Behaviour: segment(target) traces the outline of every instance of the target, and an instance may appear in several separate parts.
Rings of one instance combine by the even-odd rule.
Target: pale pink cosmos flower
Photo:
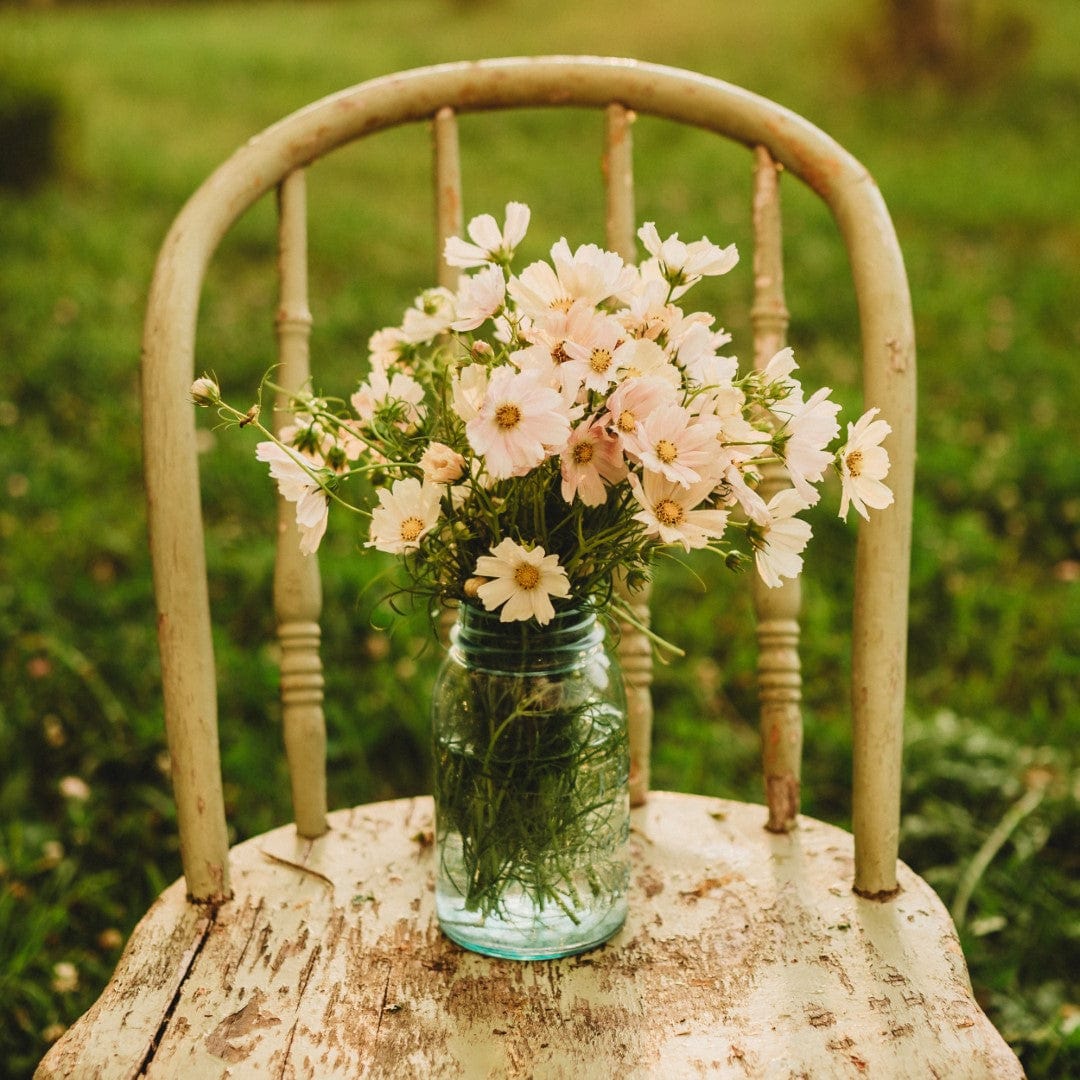
[[[564,342],[564,349],[569,358],[562,366],[561,372],[564,383],[570,382],[576,387],[604,393],[613,382],[622,363],[621,353],[629,343],[621,323],[612,316],[590,309],[583,309],[588,318],[579,319],[569,329],[571,336]]]
[[[419,344],[429,342],[438,335],[446,332],[455,317],[455,295],[449,289],[440,286],[426,290],[414,300],[414,305],[405,311],[401,331],[406,343]]]
[[[462,455],[442,442],[432,441],[426,448],[419,461],[425,480],[433,483],[446,484],[455,482],[464,475],[466,462]]]
[[[578,425],[571,434],[569,441],[561,456],[561,493],[564,500],[571,504],[576,496],[585,506],[600,506],[607,499],[607,485],[618,483],[627,476],[627,468],[618,441],[594,417]]]
[[[482,214],[471,219],[466,229],[472,244],[458,237],[449,237],[444,246],[444,259],[448,265],[466,268],[479,266],[490,263],[503,263],[508,262],[527,231],[531,213],[530,209],[525,203],[511,202],[505,206],[505,226],[500,230],[495,218],[489,214]]]
[[[555,615],[550,597],[563,598],[570,594],[570,585],[565,571],[555,554],[547,555],[543,547],[527,549],[507,538],[491,549],[491,554],[479,557],[476,566],[476,576],[489,579],[478,588],[477,595],[488,612],[500,609],[500,622],[523,621],[533,617],[541,627],[547,624]]]
[[[606,318],[590,304],[581,300],[573,302],[567,309],[551,308],[536,320],[528,319],[521,328],[521,337],[531,344],[511,354],[511,360],[523,370],[533,370],[543,375],[545,381],[562,390],[564,398],[571,404],[576,398],[582,380],[572,372],[563,370],[572,358],[567,349],[568,342],[588,337],[593,320]]]
[[[401,424],[406,425],[419,422],[426,413],[422,404],[424,393],[423,387],[412,376],[399,371],[388,377],[386,370],[374,366],[367,381],[359,386],[350,399],[351,406],[362,421],[370,421],[377,410],[391,404],[400,404],[402,411]]]
[[[329,498],[312,472],[318,474],[319,470],[305,464],[300,453],[290,451],[269,440],[256,444],[256,459],[268,464],[271,477],[276,480],[279,492],[283,498],[296,504],[296,522],[300,530],[300,552],[308,556],[316,551],[326,530],[329,510]]]
[[[519,276],[512,277],[508,284],[508,292],[526,316],[534,320],[542,319],[550,310],[568,311],[575,301],[584,300],[591,306],[595,306],[629,287],[634,279],[635,269],[626,265],[616,253],[604,251],[595,245],[582,245],[572,253],[564,237],[551,248],[552,263],[538,261],[525,268]]]
[[[661,274],[674,286],[671,292],[672,301],[680,297],[705,276],[715,276],[727,273],[737,264],[739,256],[734,244],[722,249],[703,236],[701,240],[688,243],[680,241],[677,233],[661,241],[654,223],[648,221],[638,231],[638,235],[646,249],[656,260]]]
[[[750,533],[755,549],[755,566],[762,580],[770,588],[780,587],[783,578],[797,578],[801,572],[803,565],[802,553],[812,535],[810,524],[794,515],[807,507],[795,488],[785,488],[776,493],[767,504],[771,522]]]
[[[659,407],[641,418],[632,437],[626,439],[626,445],[637,457],[646,469],[661,473],[666,479],[688,487],[710,474],[715,480],[716,437],[720,430],[720,423],[713,417],[696,417],[687,409],[674,404]]]
[[[404,350],[409,344],[404,333],[400,327],[386,327],[374,332],[369,339],[368,344],[371,367],[385,370],[400,363]]]
[[[449,325],[452,330],[463,332],[474,330],[501,310],[505,302],[506,282],[502,267],[491,264],[476,274],[462,279],[455,300],[457,318]]]
[[[727,526],[728,511],[715,508],[696,509],[712,492],[714,484],[710,479],[686,487],[668,480],[660,474],[646,471],[642,481],[633,472],[629,476],[629,485],[642,510],[632,517],[645,526],[645,535],[658,537],[665,544],[681,543],[685,550],[706,547],[711,540],[721,538]]]
[[[387,553],[402,555],[419,547],[420,542],[439,520],[442,486],[410,477],[394,481],[391,491],[383,487],[378,490],[379,505],[373,509],[369,537],[365,545]]]
[[[640,424],[644,418],[664,406],[677,404],[677,388],[666,380],[643,377],[627,379],[616,388],[607,399],[608,412],[601,420],[620,442],[624,451],[636,455],[634,449]]]
[[[561,395],[531,372],[519,372],[511,365],[503,365],[491,373],[484,399],[477,416],[466,423],[466,434],[472,447],[483,456],[488,473],[497,480],[524,474],[539,464],[551,453],[560,453],[570,435],[570,420],[568,411]]]
[[[880,444],[892,429],[886,421],[873,419],[880,410],[873,407],[854,423],[848,423],[847,444],[839,450],[837,457],[841,475],[842,493],[839,516],[846,519],[849,503],[864,518],[868,519],[867,507],[874,509],[883,509],[894,502],[893,492],[881,482],[888,474],[890,462],[887,452]]]

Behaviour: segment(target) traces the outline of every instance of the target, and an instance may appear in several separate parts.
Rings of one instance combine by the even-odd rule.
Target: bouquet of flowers
[[[530,619],[542,626],[570,606],[620,607],[611,585],[618,570],[632,589],[644,583],[656,554],[669,547],[709,549],[733,569],[752,561],[768,586],[799,574],[811,526],[797,515],[818,501],[817,484],[835,467],[842,485],[840,516],[889,506],[888,455],[880,443],[891,428],[871,410],[849,426],[845,446],[829,449],[841,430],[827,386],[805,397],[791,348],[778,352],[761,371],[739,372],[736,360],[722,352],[731,340],[708,313],[683,310],[685,294],[704,277],[728,273],[739,259],[735,247],[661,237],[651,222],[638,231],[648,256],[636,267],[590,243],[572,250],[564,238],[552,246],[549,257],[514,273],[511,262],[529,224],[529,207],[510,202],[502,228],[490,214],[472,219],[465,238],[448,240],[444,258],[463,272],[458,289],[430,288],[407,310],[400,326],[380,330],[370,338],[370,371],[346,403],[307,392],[293,395],[291,424],[276,437],[258,421],[258,405],[243,413],[223,402],[214,378],[204,376],[191,387],[195,403],[217,407],[226,421],[253,426],[266,437],[255,450],[295,510],[304,554],[318,549],[332,505],[346,505],[370,518],[365,546],[401,556],[409,592],[447,602],[478,603],[505,622]],[[766,502],[757,490],[763,466],[781,461],[792,483]],[[350,481],[360,481],[364,496],[350,501],[342,494]]]
[[[332,506],[348,506],[368,517],[365,546],[401,557],[405,592],[460,609],[454,649],[435,692],[435,791],[439,871],[435,902],[443,930],[467,947],[514,957],[554,956],[591,946],[615,931],[625,914],[628,814],[626,729],[621,684],[600,652],[594,613],[610,611],[637,625],[626,597],[647,580],[652,562],[664,549],[708,549],[734,569],[752,562],[770,587],[799,574],[811,526],[797,515],[819,499],[817,487],[831,467],[841,476],[841,516],[891,504],[883,439],[890,429],[874,408],[848,427],[846,445],[830,450],[841,429],[828,387],[804,396],[791,349],[780,350],[761,371],[740,372],[712,315],[681,306],[695,282],[730,271],[739,258],[734,248],[661,237],[651,222],[638,231],[648,256],[637,266],[590,243],[573,249],[561,238],[544,259],[515,272],[512,261],[529,225],[529,207],[510,202],[503,224],[484,214],[445,246],[445,260],[463,271],[456,291],[433,287],[418,297],[400,324],[372,335],[369,372],[346,403],[307,391],[291,395],[290,423],[275,436],[260,422],[258,405],[243,413],[223,402],[215,381],[206,375],[192,385],[193,400],[263,434],[255,452],[295,509],[303,553],[317,550]],[[791,482],[766,501],[759,490],[763,468],[779,461]]]

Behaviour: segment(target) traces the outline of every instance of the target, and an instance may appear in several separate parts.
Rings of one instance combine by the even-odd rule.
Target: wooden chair
[[[184,208],[164,243],[153,282],[144,340],[143,383],[147,489],[167,722],[185,875],[164,892],[139,924],[104,995],[50,1050],[37,1077],[685,1077],[1018,1077],[1021,1066],[975,1003],[954,928],[936,895],[897,858],[915,399],[913,330],[906,277],[890,219],[871,177],[849,154],[798,115],[723,82],[673,69],[611,58],[539,58],[452,64],[376,79],[315,103],[252,139],[210,177]],[[635,258],[630,121],[637,112],[696,126],[746,145],[753,156],[756,297],[751,314],[759,362],[783,344],[787,321],[782,284],[777,178],[780,167],[807,183],[830,207],[849,253],[862,330],[865,405],[879,405],[890,422],[895,507],[859,529],[853,637],[853,835],[799,814],[800,698],[797,586],[758,593],[762,730],[768,808],[668,792],[648,794],[649,650],[641,635],[627,634],[621,647],[634,716],[634,867],[630,921],[606,947],[571,959],[528,964],[488,959],[461,950],[440,936],[433,918],[432,800],[418,797],[326,813],[317,562],[298,556],[291,508],[282,514],[275,591],[281,646],[284,732],[296,822],[228,849],[220,773],[211,639],[190,386],[199,296],[206,268],[223,234],[254,201],[276,190],[280,208],[278,337],[284,382],[298,387],[308,376],[305,165],[352,141],[410,121],[429,123],[434,133],[438,242],[462,230],[456,115],[542,104],[604,110],[608,246]]]

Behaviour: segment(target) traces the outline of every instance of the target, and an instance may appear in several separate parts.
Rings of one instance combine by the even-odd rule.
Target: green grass
[[[183,200],[234,146],[281,115],[335,89],[405,66],[490,55],[590,51],[685,65],[771,95],[828,129],[870,167],[894,215],[912,281],[920,356],[920,434],[910,649],[910,721],[903,855],[952,905],[969,893],[961,929],[978,995],[1036,1078],[1079,1073],[1075,737],[1080,725],[1080,462],[1075,404],[1080,397],[1080,211],[1076,210],[1075,137],[1080,121],[1080,8],[1071,0],[1044,0],[1028,66],[965,97],[928,84],[871,87],[850,62],[846,44],[870,19],[870,3],[761,4],[550,2],[537,22],[535,4],[431,0],[341,2],[0,9],[0,60],[63,92],[67,169],[31,196],[0,192],[0,1007],[0,1057],[13,1077],[26,1075],[52,1036],[93,1001],[138,913],[180,871],[167,783],[140,482],[137,365],[141,316],[156,247]],[[393,132],[311,171],[313,352],[326,388],[343,390],[356,376],[368,332],[393,320],[430,275],[427,135]],[[242,837],[287,819],[267,596],[272,491],[242,438],[206,432],[204,492],[222,694],[222,748],[232,829]],[[427,789],[425,694],[436,659],[420,619],[387,624],[370,560],[357,558],[353,522],[333,521],[323,558],[331,798],[336,806]],[[689,572],[665,566],[658,628],[690,649],[688,661],[657,671],[656,785],[758,799],[754,655],[745,580],[721,580],[706,599]],[[593,146],[575,149],[582,116],[547,112],[514,116],[493,142],[479,118],[462,124],[468,215],[523,197],[535,208],[534,236],[597,240],[601,189]],[[852,534],[825,511],[817,516],[805,590],[806,810],[843,824],[850,750],[843,692]],[[748,165],[744,152],[642,118],[635,129],[642,220],[748,248]],[[785,230],[793,340],[810,379],[829,381],[852,403],[858,341],[844,258],[824,210],[789,182]],[[273,213],[255,207],[226,242],[207,285],[197,362],[220,373],[234,399],[248,394],[272,359]],[[749,259],[700,298],[728,324],[746,356]]]

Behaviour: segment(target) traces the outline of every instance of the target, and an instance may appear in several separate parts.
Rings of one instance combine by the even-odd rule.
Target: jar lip
[[[450,651],[461,661],[490,670],[515,671],[534,671],[566,664],[605,645],[605,629],[594,607],[582,605],[564,609],[542,627],[533,620],[502,622],[499,611],[489,611],[477,605],[462,603],[458,609],[457,620],[450,632]]]
[[[592,623],[600,614],[592,604],[579,604],[557,610],[551,620],[542,626],[535,619],[502,621],[501,610],[489,610],[472,601],[461,601],[457,609],[459,623],[463,619],[480,626],[498,626],[504,628],[525,627],[528,631],[542,633],[569,627],[581,623]]]

